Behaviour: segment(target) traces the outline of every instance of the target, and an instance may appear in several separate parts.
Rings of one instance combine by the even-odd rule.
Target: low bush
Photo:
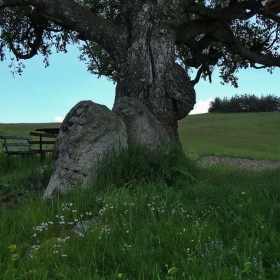
[[[259,98],[254,95],[249,95],[245,94],[240,96],[236,95],[230,98],[226,98],[220,99],[222,98],[216,97],[211,103],[208,112],[230,113],[243,112],[280,112],[280,98],[274,95],[261,96],[261,98]]]

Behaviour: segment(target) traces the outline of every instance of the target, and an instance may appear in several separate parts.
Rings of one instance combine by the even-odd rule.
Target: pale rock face
[[[44,194],[44,197],[51,198],[54,191],[58,191],[63,194],[77,187],[86,187],[93,181],[98,171],[98,163],[102,159],[104,154],[112,149],[116,151],[125,148],[131,143],[144,146],[151,149],[159,144],[163,145],[170,142],[170,138],[165,128],[148,109],[148,108],[135,98],[123,97],[116,101],[112,111],[104,106],[96,104],[90,101],[82,101],[72,108],[64,120],[57,139],[53,156],[56,160],[54,170]]]
[[[126,125],[128,137],[128,143],[132,143],[141,145],[145,146],[149,148],[153,148],[157,144],[162,144],[170,142],[170,138],[164,127],[149,110],[146,106],[143,105],[140,101],[135,98],[127,97],[122,97],[116,101],[114,106],[113,111],[122,118]]]
[[[56,160],[54,170],[43,197],[50,198],[55,190],[61,193],[65,193],[77,187],[86,187],[92,181],[96,174],[99,162],[107,151],[113,150],[117,151],[127,147],[127,134],[126,127],[123,120],[105,106],[97,104],[91,101],[81,101],[70,110],[63,122],[57,139],[53,156]]]

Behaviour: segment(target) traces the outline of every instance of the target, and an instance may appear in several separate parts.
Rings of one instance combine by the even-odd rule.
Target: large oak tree
[[[39,53],[44,55],[46,64],[54,46],[60,51],[66,51],[67,44],[83,42],[81,49],[81,59],[87,63],[89,71],[98,75],[105,75],[116,82],[116,99],[126,96],[136,98],[146,105],[164,126],[172,138],[178,138],[177,122],[189,113],[195,103],[194,85],[202,78],[210,79],[214,68],[219,68],[221,81],[237,86],[236,71],[240,68],[252,67],[257,68],[267,67],[269,71],[280,65],[279,48],[279,18],[276,13],[277,0],[272,1],[274,10],[263,6],[259,0],[95,0],[0,0],[0,60],[5,59],[5,54],[11,51],[15,55],[16,70],[21,71],[21,61],[30,58]],[[192,82],[187,72],[192,68],[197,70],[196,78]]]

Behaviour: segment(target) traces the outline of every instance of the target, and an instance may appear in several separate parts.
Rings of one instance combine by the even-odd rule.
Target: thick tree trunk
[[[184,69],[175,62],[175,34],[169,25],[170,21],[165,24],[158,14],[157,8],[152,0],[151,3],[143,6],[137,14],[130,18],[130,40],[128,49],[122,50],[123,54],[121,61],[118,61],[117,70],[118,74],[116,92],[116,100],[124,96],[136,98],[149,108],[150,110],[165,127],[169,135],[173,139],[178,139],[178,120],[182,119],[192,110],[195,103],[195,92],[188,75]]]

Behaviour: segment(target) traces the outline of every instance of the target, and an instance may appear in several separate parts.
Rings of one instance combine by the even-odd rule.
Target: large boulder
[[[44,197],[51,197],[55,189],[61,193],[65,193],[70,190],[78,186],[87,186],[95,176],[97,171],[99,162],[107,151],[112,150],[118,151],[120,149],[127,147],[127,136],[126,127],[123,120],[105,106],[96,104],[91,101],[81,101],[70,110],[63,122],[57,139],[53,156],[56,160],[55,166],[48,185],[44,193]]]
[[[170,141],[170,138],[165,128],[156,118],[145,105],[135,98],[127,97],[122,97],[117,100],[113,108],[113,112],[114,112],[122,118],[126,125],[128,137],[128,142],[136,144],[145,146],[148,148],[152,148],[159,144],[164,144]]]

